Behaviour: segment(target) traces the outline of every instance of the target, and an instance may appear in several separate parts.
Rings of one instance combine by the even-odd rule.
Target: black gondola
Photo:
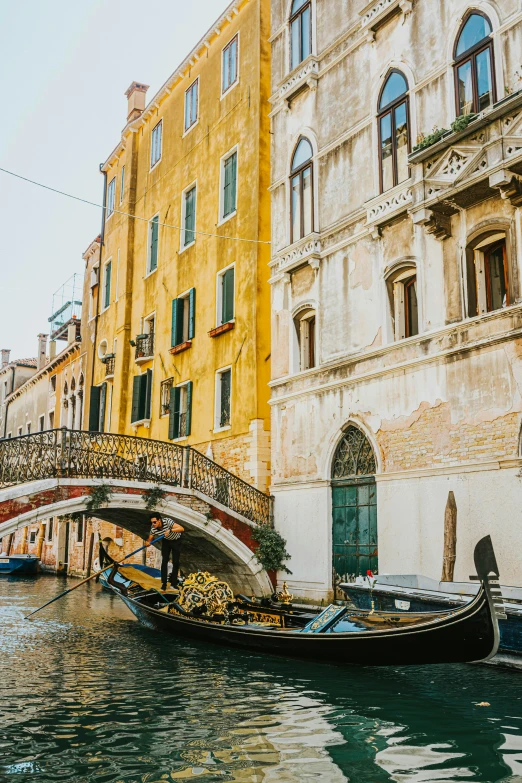
[[[179,596],[175,593],[162,594],[136,572],[122,569],[126,584],[114,579],[119,567],[115,564],[108,582],[144,626],[161,632],[254,651],[327,662],[372,665],[396,665],[465,662],[486,660],[496,654],[499,642],[498,616],[502,616],[502,600],[498,584],[499,574],[490,536],[476,544],[474,559],[481,587],[476,597],[464,607],[445,612],[414,614],[375,613],[351,609],[347,606],[332,605],[313,617],[291,607],[239,596],[234,597],[226,584],[207,574],[194,574],[186,580]],[[212,587],[212,598],[205,602],[198,584],[208,593],[208,585]]]

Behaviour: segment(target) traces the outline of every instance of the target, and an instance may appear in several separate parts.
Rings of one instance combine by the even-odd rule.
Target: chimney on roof
[[[47,362],[47,343],[48,335],[40,333],[38,336],[38,342],[37,365],[37,371],[43,368]]]
[[[67,344],[70,345],[76,341],[77,328],[75,320],[68,325],[67,332]]]
[[[1,349],[0,354],[1,359],[0,360],[0,364],[1,368],[3,368],[9,364],[10,358],[10,353],[11,353],[10,349]]]
[[[131,122],[141,115],[146,106],[146,93],[149,87],[148,85],[142,84],[137,82],[133,82],[128,89],[125,94],[128,100],[128,107],[127,122]]]
[[[49,360],[51,361],[56,357],[57,351],[57,345],[56,340],[51,340],[49,344]]]

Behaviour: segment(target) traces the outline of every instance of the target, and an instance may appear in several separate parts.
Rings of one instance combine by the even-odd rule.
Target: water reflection
[[[495,783],[522,780],[522,683],[519,673],[472,666],[379,669],[324,666],[251,655],[160,636],[139,626],[121,602],[94,586],[82,588],[43,612],[34,622],[24,622],[22,616],[64,588],[61,580],[42,576],[35,580],[0,580],[0,780],[71,781],[75,783],[158,783],[162,781],[213,781],[286,782],[315,781],[365,783],[428,781]],[[477,706],[485,700],[492,705],[487,708]]]

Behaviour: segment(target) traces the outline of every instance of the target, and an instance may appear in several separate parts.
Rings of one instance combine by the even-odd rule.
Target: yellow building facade
[[[270,252],[269,131],[270,56],[269,52],[270,0],[245,0],[232,3],[152,100],[145,104],[147,86],[134,82],[128,90],[128,118],[119,143],[102,167],[106,185],[106,215],[100,254],[87,253],[84,310],[89,309],[84,336],[92,370],[85,421],[90,428],[191,445],[258,488],[267,489],[269,478],[270,293],[268,284]]]

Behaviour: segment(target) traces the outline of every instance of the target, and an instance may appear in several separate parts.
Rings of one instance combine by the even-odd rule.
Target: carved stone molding
[[[404,187],[382,194],[366,203],[367,211],[367,225],[379,225],[387,222],[388,220],[406,210],[408,206],[412,203],[412,188],[409,186]]]
[[[413,0],[371,0],[359,13],[362,18],[361,23],[361,28],[365,34],[367,40],[371,42],[375,40],[375,30],[390,16],[395,13],[400,12],[406,16],[413,11]]]
[[[319,76],[319,61],[314,57],[310,57],[300,68],[293,72],[286,82],[283,83],[279,91],[279,98],[285,100],[289,104],[296,93],[307,87],[312,91],[316,89]]]
[[[422,209],[412,214],[412,218],[414,225],[423,225],[427,234],[432,235],[438,240],[443,241],[451,236],[451,220],[449,216],[434,212],[428,209]]]
[[[522,178],[508,170],[501,170],[489,176],[489,181],[490,187],[499,189],[502,198],[510,201],[513,207],[518,207],[522,206]]]
[[[320,262],[321,242],[318,234],[314,233],[295,243],[290,247],[280,252],[270,264],[273,268],[273,273],[282,272],[288,272],[307,263],[311,265],[314,269],[318,268]]]

